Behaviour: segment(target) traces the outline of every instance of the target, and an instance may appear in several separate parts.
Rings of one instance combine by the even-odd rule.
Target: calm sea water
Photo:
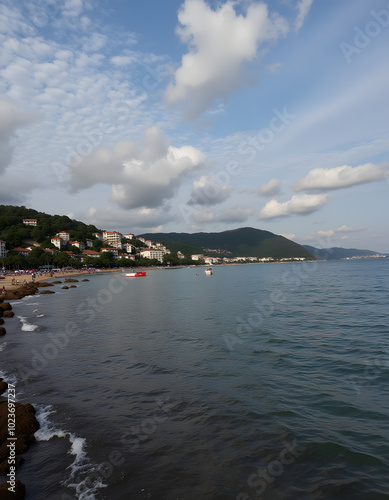
[[[139,499],[173,500],[338,499],[389,499],[389,259],[359,261],[233,266],[215,267],[213,276],[205,276],[203,269],[149,270],[145,278],[125,278],[120,274],[90,277],[90,282],[77,282],[77,288],[64,290],[57,284],[53,295],[33,296],[14,303],[15,318],[6,321],[7,335],[0,342],[1,369],[6,379],[15,381],[20,402],[33,402],[42,426],[16,477],[27,484],[27,499],[49,500],[94,499],[118,500]]]

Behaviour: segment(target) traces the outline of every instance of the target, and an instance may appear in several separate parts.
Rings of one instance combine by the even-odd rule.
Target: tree
[[[177,255],[177,253],[168,253],[170,254],[165,254],[163,257],[163,264],[166,265],[171,266],[175,266],[180,264],[180,260]]]

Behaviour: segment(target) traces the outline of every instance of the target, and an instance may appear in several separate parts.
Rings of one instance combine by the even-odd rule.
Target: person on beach
[[[2,288],[2,294],[6,294],[6,290],[4,286]]]

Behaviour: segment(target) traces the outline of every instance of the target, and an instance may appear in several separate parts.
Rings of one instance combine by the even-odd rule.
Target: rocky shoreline
[[[10,479],[0,485],[0,498],[3,500],[24,500],[26,492],[25,485],[16,479],[10,482],[12,470],[11,465],[15,469],[19,467],[24,461],[23,454],[35,440],[34,434],[40,427],[35,415],[35,409],[31,404],[13,403],[14,407],[15,423],[15,430],[14,434],[15,440],[10,440],[8,427],[9,407],[8,401],[3,394],[8,390],[8,385],[4,380],[0,378],[0,397],[3,399],[0,402],[0,476],[8,476]],[[55,291],[47,289],[57,284],[66,283],[71,285],[69,287],[65,285],[61,288],[69,288],[76,287],[75,283],[80,280],[72,278],[67,278],[62,281],[58,281],[49,282],[45,281],[25,283],[14,290],[7,290],[5,294],[0,294],[0,337],[6,335],[5,320],[14,316],[11,305],[9,301],[19,300],[29,295],[51,293]],[[10,450],[10,443],[15,443],[12,452],[13,456],[12,465],[9,464]],[[89,281],[87,278],[81,281]],[[12,490],[9,489],[12,484]],[[42,288],[46,290],[39,290]]]

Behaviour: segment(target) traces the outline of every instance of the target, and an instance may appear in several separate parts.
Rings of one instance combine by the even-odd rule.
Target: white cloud
[[[331,190],[345,188],[360,184],[381,180],[385,178],[385,173],[383,169],[378,166],[371,163],[368,163],[354,167],[345,165],[329,169],[321,168],[316,168],[310,171],[307,176],[296,182],[293,189],[298,192],[305,190]]]
[[[268,197],[274,196],[281,193],[281,183],[279,179],[273,178],[267,183],[260,186],[259,190],[259,194],[263,196]]]
[[[162,205],[165,200],[172,198],[183,180],[195,169],[204,165],[205,157],[200,151],[190,146],[184,146],[180,148],[173,147],[156,126],[145,131],[143,145],[139,146],[131,141],[119,141],[112,149],[100,148],[90,155],[83,159],[78,167],[72,169],[71,176],[71,185],[75,191],[88,188],[99,183],[111,185],[111,200],[124,209],[130,209],[143,207],[154,208]]]
[[[193,187],[190,199],[188,203],[190,205],[213,205],[221,203],[225,201],[229,197],[232,190],[232,186],[222,186],[217,183],[213,177],[209,176],[201,176],[199,180],[195,180],[193,183]]]
[[[180,25],[177,32],[183,42],[188,44],[189,50],[182,58],[182,64],[175,74],[175,83],[171,83],[166,90],[166,99],[169,104],[185,103],[187,116],[192,119],[199,116],[218,99],[228,97],[230,93],[242,85],[241,65],[245,62],[253,61],[257,57],[258,46],[265,41],[277,39],[281,35],[285,35],[288,30],[287,22],[276,14],[269,16],[267,6],[263,3],[253,3],[249,5],[245,16],[236,14],[233,1],[228,1],[214,10],[203,0],[186,0],[178,14]]]
[[[364,228],[362,227],[354,227],[354,228],[344,225],[334,230],[338,233],[342,233],[359,232],[364,230]]]
[[[236,208],[234,209],[230,209],[225,211],[218,217],[218,221],[222,222],[231,223],[236,223],[245,222],[248,218],[253,212],[253,210],[249,208]]]
[[[282,236],[287,239],[292,240],[296,237],[296,234],[292,233],[286,234],[281,233],[280,236]]]
[[[274,63],[267,66],[268,71],[271,73],[275,73],[279,71],[282,68],[283,64],[279,62],[278,63]]]
[[[33,121],[33,116],[17,111],[11,103],[5,100],[0,100],[0,148],[1,152],[0,159],[0,174],[5,171],[5,170],[11,161],[13,151],[12,140],[17,129],[30,123]]]
[[[300,0],[297,5],[296,8],[298,12],[294,25],[295,27],[295,31],[297,31],[301,28],[313,2],[313,0]]]
[[[207,208],[201,211],[193,213],[192,216],[193,220],[198,224],[210,223],[215,221],[215,213],[211,210]]]
[[[303,194],[305,195],[296,195],[286,202],[280,203],[274,199],[267,203],[258,216],[259,219],[270,219],[280,217],[287,217],[291,215],[307,215],[316,211],[323,207],[329,200],[329,195],[324,194],[310,195]]]

